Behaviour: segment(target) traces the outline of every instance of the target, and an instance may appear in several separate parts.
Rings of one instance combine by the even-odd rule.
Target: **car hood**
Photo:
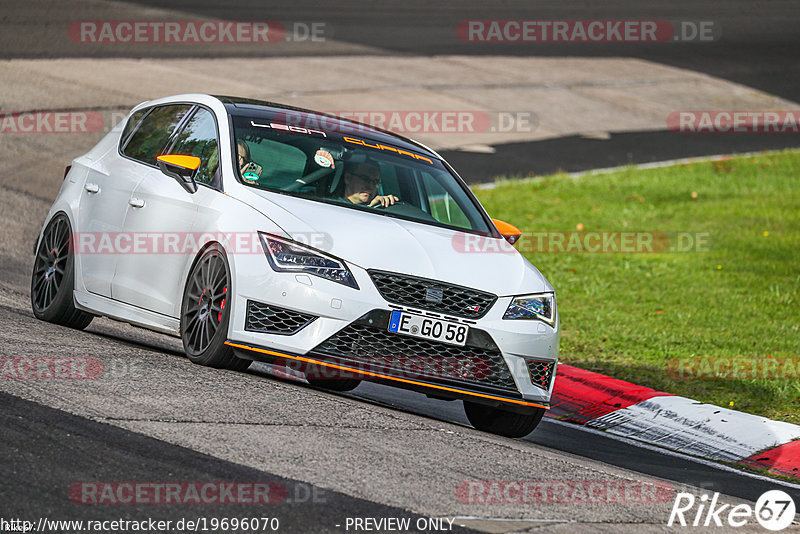
[[[310,245],[365,269],[377,269],[444,281],[493,293],[502,296],[549,291],[554,290],[538,269],[502,239],[474,235],[448,229],[266,191],[250,189],[240,199],[259,211],[273,221],[293,240]]]

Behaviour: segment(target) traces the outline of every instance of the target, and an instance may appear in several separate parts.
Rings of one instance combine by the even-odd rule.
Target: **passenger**
[[[261,175],[263,169],[262,166],[252,161],[249,147],[245,141],[240,139],[237,142],[238,165],[243,179],[249,183],[257,183]]]

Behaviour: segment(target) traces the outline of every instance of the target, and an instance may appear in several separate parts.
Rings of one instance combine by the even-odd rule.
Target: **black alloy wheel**
[[[38,245],[31,280],[31,301],[33,313],[38,319],[77,329],[82,329],[89,325],[94,316],[75,307],[73,298],[74,282],[74,255],[71,228],[66,215],[59,213],[51,219],[44,231]]]
[[[192,362],[206,366],[236,370],[243,370],[250,366],[251,361],[237,357],[232,348],[225,344],[230,318],[231,297],[230,292],[230,271],[223,249],[218,245],[212,245],[203,252],[191,271],[186,284],[181,311],[181,335],[185,351]]]

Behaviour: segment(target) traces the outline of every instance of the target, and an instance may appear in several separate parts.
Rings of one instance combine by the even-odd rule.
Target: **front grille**
[[[290,335],[296,333],[316,319],[316,316],[298,312],[275,306],[248,300],[247,305],[247,313],[245,326],[245,330],[254,332],[285,335]]]
[[[490,293],[439,281],[382,271],[370,270],[369,274],[383,298],[389,302],[472,319],[483,317],[496,300],[497,296]]]
[[[315,348],[312,352],[334,356],[356,361],[359,369],[385,373],[408,379],[443,379],[464,382],[517,392],[517,388],[506,363],[499,351],[471,346],[462,347],[390,333],[382,329],[360,324],[351,324]]]
[[[528,370],[532,383],[536,386],[546,391],[549,390],[550,383],[552,378],[555,365],[555,362],[551,361],[544,361],[527,359],[526,362]]]

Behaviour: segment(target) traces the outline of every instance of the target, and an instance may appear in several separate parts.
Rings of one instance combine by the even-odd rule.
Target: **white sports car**
[[[524,436],[535,428],[549,404],[558,356],[559,328],[554,290],[542,274],[510,245],[520,236],[515,227],[490,218],[460,177],[439,155],[421,144],[386,131],[320,113],[254,100],[191,94],[143,102],[93,148],[72,162],[38,239],[31,288],[32,307],[37,318],[75,328],[85,328],[95,316],[104,316],[181,337],[191,362],[242,371],[255,359],[294,367],[313,385],[341,391],[354,389],[362,379],[414,390],[439,399],[462,399],[468,420],[478,429],[509,436]]]

